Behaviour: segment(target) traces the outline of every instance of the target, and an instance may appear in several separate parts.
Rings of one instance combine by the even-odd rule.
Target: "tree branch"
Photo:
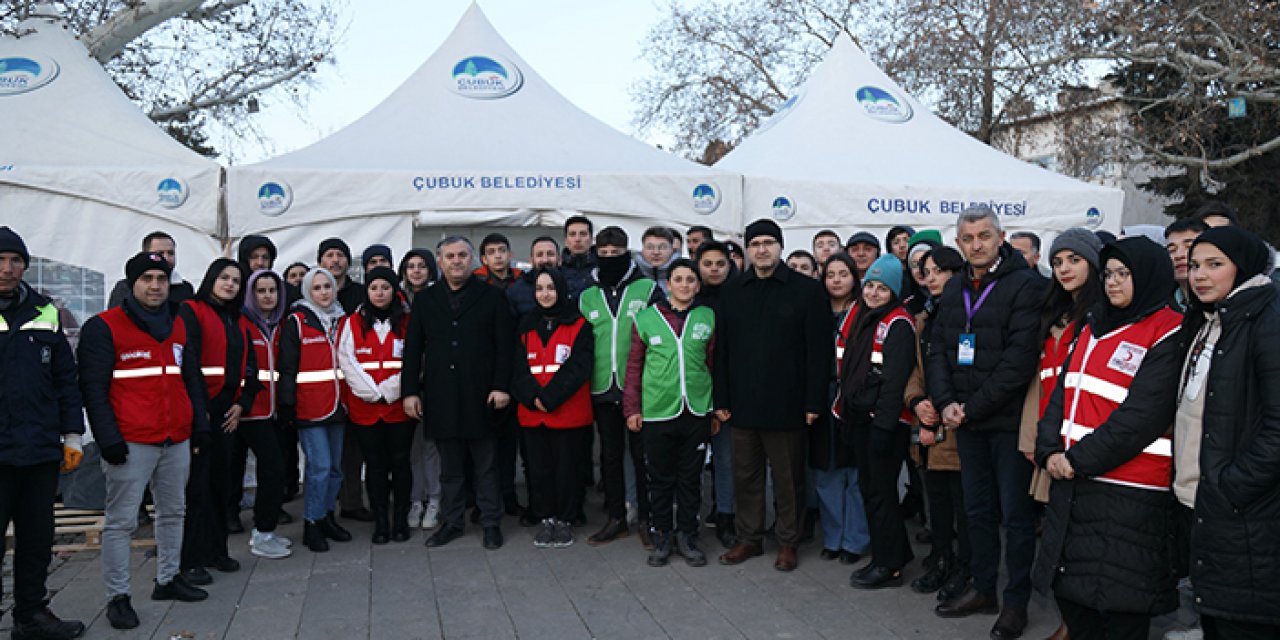
[[[194,100],[178,105],[152,110],[148,115],[153,121],[162,121],[174,119],[198,110],[234,103],[244,99],[251,95],[255,94],[292,79],[311,69],[314,65],[314,61],[308,61],[279,75],[249,86],[234,92],[201,100]]]
[[[134,6],[114,15],[83,35],[81,39],[92,57],[104,65],[115,57],[131,42],[151,29],[172,18],[200,7],[201,0],[143,0]]]
[[[1228,157],[1211,160],[1204,157],[1188,156],[1168,153],[1141,139],[1122,133],[1122,138],[1140,148],[1150,157],[1164,164],[1205,169],[1209,170],[1230,168],[1273,151],[1280,149],[1280,135],[1262,144],[1253,146]]]

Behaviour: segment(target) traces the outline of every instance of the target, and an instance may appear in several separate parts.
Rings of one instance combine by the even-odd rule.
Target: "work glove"
[[[64,435],[63,442],[63,459],[60,468],[60,472],[67,473],[76,470],[80,465],[83,459],[82,435],[77,433],[72,433]]]
[[[101,447],[100,451],[102,459],[106,460],[109,464],[118,466],[126,462],[128,454],[128,448],[126,442],[122,441],[111,445]]]

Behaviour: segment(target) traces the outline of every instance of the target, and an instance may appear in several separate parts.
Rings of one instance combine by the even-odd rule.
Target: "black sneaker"
[[[156,582],[150,599],[160,601],[173,600],[185,602],[196,602],[206,600],[209,593],[203,589],[188,584],[179,573],[169,583],[163,584]]]
[[[672,535],[664,532],[656,531],[652,533],[653,546],[647,560],[648,565],[654,567],[661,567],[667,565],[670,556],[672,552]]]
[[[329,511],[325,518],[319,521],[320,527],[325,538],[333,540],[337,542],[348,542],[352,540],[352,536],[349,531],[342,527],[337,521],[332,511]],[[369,520],[372,521],[372,514]],[[352,518],[359,520],[353,516]]]
[[[204,567],[197,567],[186,569],[181,572],[184,579],[187,583],[196,586],[203,586],[212,584],[213,578]]]
[[[571,524],[562,521],[556,521],[553,536],[553,546],[559,548],[563,548],[571,546],[575,541],[575,537]]]
[[[549,548],[554,546],[555,520],[548,518],[541,521],[541,527],[535,536],[533,543],[535,547],[542,548]]]
[[[112,628],[119,629],[132,629],[140,626],[140,621],[131,604],[131,597],[127,595],[116,595],[109,601],[106,610],[106,616]]]
[[[61,620],[46,607],[32,616],[31,620],[15,622],[11,632],[11,637],[16,640],[70,640],[81,637],[85,630],[85,626],[82,622],[74,620]]]

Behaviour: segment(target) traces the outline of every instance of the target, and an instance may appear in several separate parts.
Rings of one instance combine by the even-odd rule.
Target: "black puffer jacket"
[[[1222,326],[1207,378],[1200,460],[1201,477],[1195,499],[1195,520],[1191,534],[1191,577],[1197,604],[1202,613],[1229,619],[1280,626],[1280,297],[1273,286],[1259,286],[1242,290],[1218,305]],[[1182,333],[1185,341],[1193,339],[1204,320],[1203,313],[1189,317]]]
[[[927,361],[925,365],[928,392],[939,411],[953,402],[965,404],[966,421],[962,429],[1016,431],[1020,428],[1022,403],[1028,384],[1036,375],[1041,344],[1038,337],[1040,304],[1045,281],[1028,266],[1020,254],[1006,243],[999,248],[1000,264],[983,277],[980,288],[974,290],[966,268],[947,283],[938,303],[939,310],[933,320]],[[957,365],[958,348],[961,335],[966,333],[966,313],[963,291],[969,287],[972,303],[976,304],[983,288],[993,281],[998,282],[974,316],[968,332],[974,334],[976,350],[973,365]]]

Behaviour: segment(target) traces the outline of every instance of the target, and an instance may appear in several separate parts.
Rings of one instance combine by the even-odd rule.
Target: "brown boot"
[[[763,549],[761,545],[749,543],[740,542],[727,552],[719,557],[720,564],[725,565],[737,565],[751,558],[763,555]]]
[[[778,552],[774,566],[776,570],[787,572],[792,571],[796,568],[797,564],[796,548],[788,545],[781,545]]]

